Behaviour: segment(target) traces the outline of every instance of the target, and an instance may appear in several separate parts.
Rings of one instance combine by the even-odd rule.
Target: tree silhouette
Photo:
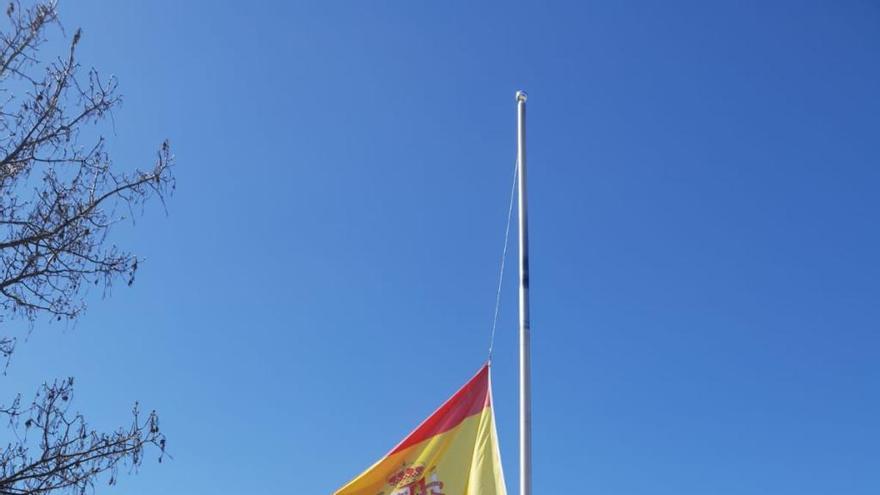
[[[19,317],[32,323],[43,316],[59,320],[75,320],[85,308],[85,289],[93,285],[105,289],[120,278],[131,285],[138,265],[136,256],[108,242],[110,228],[154,199],[162,202],[174,189],[171,151],[167,142],[161,144],[150,168],[127,173],[118,171],[105,149],[105,140],[85,128],[105,119],[120,102],[115,78],[103,79],[95,69],[82,70],[76,57],[82,31],[76,29],[63,54],[52,59],[42,56],[50,33],[63,34],[55,1],[42,1],[26,7],[15,1],[6,7],[7,27],[0,29],[0,323]],[[164,456],[165,442],[155,412],[143,416],[135,405],[130,424],[107,434],[91,430],[83,416],[70,409],[74,379],[66,379],[45,383],[30,402],[14,396],[8,405],[0,405],[0,420],[6,417],[10,441],[0,447],[0,494],[84,493],[102,479],[115,484],[120,468],[134,469],[141,464],[146,447],[154,446]],[[0,335],[0,358],[6,365],[16,347],[15,335]]]

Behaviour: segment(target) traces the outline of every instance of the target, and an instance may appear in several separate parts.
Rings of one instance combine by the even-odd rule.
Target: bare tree
[[[0,414],[7,416],[15,440],[0,451],[0,495],[42,494],[54,492],[84,493],[94,486],[99,477],[106,472],[108,484],[115,484],[120,467],[136,468],[141,463],[146,445],[154,445],[163,453],[166,441],[159,429],[158,417],[154,411],[142,419],[137,403],[133,410],[133,418],[130,425],[110,433],[99,433],[90,429],[82,415],[69,412],[68,407],[73,391],[73,378],[44,385],[31,405],[23,406],[19,397],[8,407],[0,409]]]
[[[127,173],[118,171],[105,150],[105,141],[90,126],[105,119],[120,102],[115,78],[102,79],[94,69],[82,70],[76,57],[82,31],[76,29],[62,55],[46,59],[40,51],[47,47],[47,36],[53,32],[63,36],[55,0],[44,0],[25,7],[15,1],[6,8],[7,26],[0,29],[0,322],[18,317],[32,323],[43,315],[59,320],[74,320],[84,311],[86,287],[95,286],[106,289],[119,277],[131,284],[138,266],[137,257],[107,241],[112,225],[135,213],[151,198],[162,202],[173,191],[172,156],[167,142],[160,145],[152,167]],[[154,412],[142,418],[136,405],[131,425],[107,434],[91,430],[82,416],[68,410],[74,382],[70,379],[45,384],[31,403],[23,403],[19,395],[7,406],[0,406],[0,417],[7,417],[11,441],[0,447],[0,494],[39,494],[53,492],[84,492],[105,476],[112,484],[121,465],[134,469],[142,462],[145,447],[152,445],[164,454],[165,440]],[[7,362],[16,345],[15,335],[0,335],[0,359]]]

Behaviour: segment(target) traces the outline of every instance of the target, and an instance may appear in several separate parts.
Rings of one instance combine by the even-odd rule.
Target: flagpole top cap
[[[522,90],[518,90],[516,93],[515,97],[517,102],[523,102],[523,103],[527,101],[528,96],[526,92]]]

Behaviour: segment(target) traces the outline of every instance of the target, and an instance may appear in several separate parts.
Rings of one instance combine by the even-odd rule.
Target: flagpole
[[[518,182],[519,250],[519,271],[520,275],[519,296],[520,375],[520,495],[531,495],[531,406],[529,292],[528,224],[527,215],[525,118],[527,94],[523,91],[516,91],[517,111],[517,148]]]

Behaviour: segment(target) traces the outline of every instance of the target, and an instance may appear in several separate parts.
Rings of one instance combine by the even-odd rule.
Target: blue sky
[[[331,492],[381,456],[478,369],[486,355],[514,154],[514,90],[528,90],[534,391],[534,474],[536,493],[589,493],[615,495],[876,494],[880,489],[880,224],[880,96],[880,8],[875,2],[332,2],[104,2],[89,0],[62,4],[66,31],[83,26],[82,62],[119,77],[125,104],[104,127],[119,165],[147,166],[161,140],[169,137],[176,153],[178,186],[167,217],[156,204],[133,226],[121,225],[113,240],[147,258],[132,289],[119,284],[107,299],[91,293],[89,312],[73,327],[39,321],[4,377],[4,390],[30,392],[42,380],[73,374],[78,380],[77,406],[102,428],[124,421],[133,400],[160,411],[173,462],[146,462],[140,473],[98,493],[156,494],[319,494]],[[510,493],[517,494],[517,395],[515,264],[508,265],[493,375],[501,447]]]

